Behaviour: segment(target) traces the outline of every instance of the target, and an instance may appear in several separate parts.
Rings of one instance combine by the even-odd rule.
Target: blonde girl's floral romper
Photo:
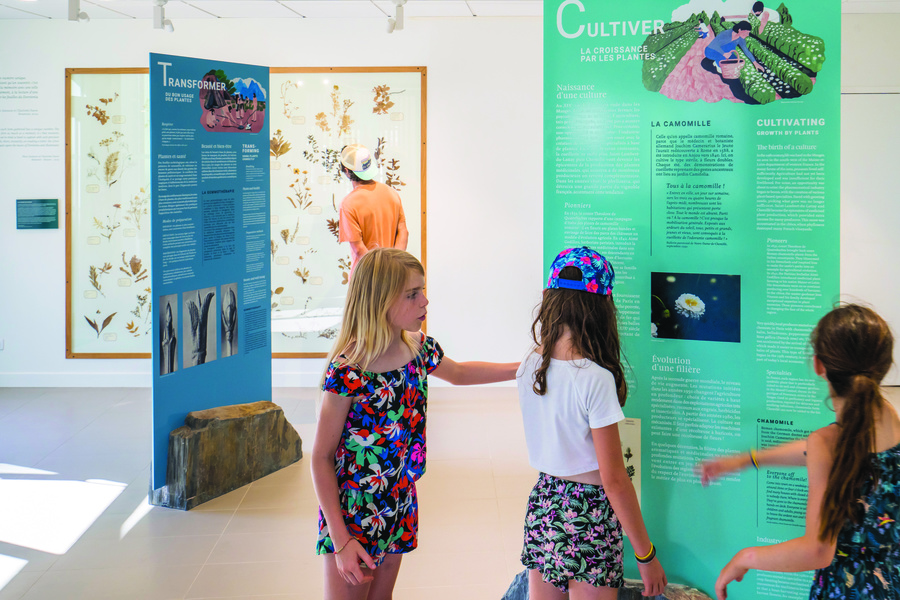
[[[816,571],[810,594],[810,600],[826,599],[883,600],[900,598],[900,500],[900,444],[888,450],[872,455],[876,476],[867,486],[859,500],[862,518],[859,523],[848,522],[839,534],[834,560],[828,567]]]
[[[335,468],[343,517],[348,530],[379,565],[385,555],[410,552],[417,547],[418,508],[415,483],[425,472],[425,423],[427,396],[427,374],[438,368],[444,353],[435,339],[423,335],[421,352],[410,362],[400,369],[383,373],[366,372],[354,365],[331,364],[326,371],[323,391],[357,399],[350,407],[335,457]],[[320,507],[317,554],[334,553],[334,545]]]

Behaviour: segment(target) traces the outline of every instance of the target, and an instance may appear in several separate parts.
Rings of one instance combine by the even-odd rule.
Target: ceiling
[[[165,5],[165,16],[170,19],[257,18],[334,18],[351,19],[384,18],[395,14],[392,0],[169,0]],[[543,14],[543,0],[408,0],[405,9],[405,18],[511,17],[537,17]],[[91,19],[152,19],[154,0],[81,0],[81,10],[88,13]],[[0,19],[68,19],[68,0],[0,0]],[[900,0],[842,0],[842,13],[900,13]]]

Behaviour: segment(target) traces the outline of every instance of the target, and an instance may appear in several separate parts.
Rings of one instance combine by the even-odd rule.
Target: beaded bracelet
[[[635,552],[635,557],[638,563],[643,564],[647,564],[651,562],[655,558],[656,554],[656,548],[651,541],[651,548],[648,554],[643,557],[639,556]]]
[[[757,455],[755,450],[753,449],[752,449],[749,451],[750,455],[751,461],[753,465],[756,470],[759,470],[759,465]]]

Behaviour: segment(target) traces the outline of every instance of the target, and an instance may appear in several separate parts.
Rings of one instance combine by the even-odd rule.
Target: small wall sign
[[[58,199],[17,199],[16,204],[16,228],[20,230],[29,229],[59,229],[59,220]]]

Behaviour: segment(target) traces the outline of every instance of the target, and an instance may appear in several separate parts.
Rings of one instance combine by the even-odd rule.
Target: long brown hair
[[[844,400],[833,465],[828,477],[823,503],[819,540],[834,540],[847,520],[859,521],[860,515],[856,509],[858,497],[867,481],[874,475],[871,455],[875,450],[875,419],[884,401],[879,385],[892,365],[893,339],[889,326],[876,312],[864,306],[849,304],[834,309],[821,319],[811,334],[811,342],[815,355],[824,367],[834,395]]]
[[[612,296],[571,289],[546,289],[536,318],[531,329],[533,341],[540,347],[542,361],[534,376],[533,390],[539,395],[545,395],[547,388],[546,376],[554,347],[567,328],[571,334],[573,348],[577,353],[610,371],[614,375],[620,407],[625,405],[627,394],[627,386],[622,365],[620,343],[617,325],[617,312]],[[577,267],[567,266],[559,273],[560,279],[582,281],[582,273]]]

